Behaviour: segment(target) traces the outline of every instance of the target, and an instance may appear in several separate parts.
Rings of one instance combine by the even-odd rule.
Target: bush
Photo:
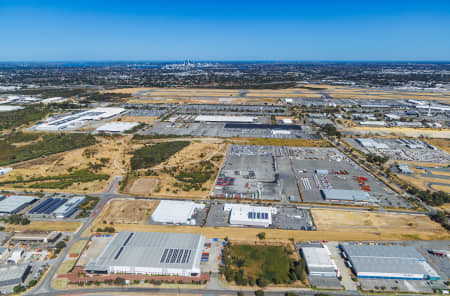
[[[264,296],[264,291],[262,290],[259,290],[255,291],[255,296]]]
[[[175,141],[171,142],[159,143],[149,146],[145,146],[133,152],[133,155],[130,161],[131,167],[134,171],[135,170],[143,168],[148,168],[156,165],[170,158],[170,157],[191,143],[188,141]]]

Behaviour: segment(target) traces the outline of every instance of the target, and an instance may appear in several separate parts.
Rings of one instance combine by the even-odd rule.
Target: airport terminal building
[[[181,233],[136,232],[123,231],[116,234],[100,254],[86,265],[85,270],[90,273],[111,274],[123,273],[128,274],[162,275],[183,276],[196,276],[200,275],[200,262],[203,246],[205,241],[205,237],[199,234]]]

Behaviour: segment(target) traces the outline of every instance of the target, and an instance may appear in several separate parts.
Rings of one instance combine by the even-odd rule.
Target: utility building
[[[321,247],[305,247],[301,248],[301,253],[306,262],[307,271],[310,276],[319,277],[332,277],[334,278],[339,276],[339,272],[334,260],[332,260],[330,256],[330,252],[327,246]]]
[[[277,214],[277,209],[273,207],[265,207],[248,205],[238,204],[224,204],[224,211],[229,212],[229,223],[233,225],[241,225],[256,226],[269,227],[272,223],[272,214]]]

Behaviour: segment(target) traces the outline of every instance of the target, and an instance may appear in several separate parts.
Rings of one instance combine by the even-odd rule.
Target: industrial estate
[[[158,63],[154,65],[118,64],[111,68],[95,65],[85,68],[74,65],[67,68],[44,64],[40,68],[3,66],[0,70],[0,291],[4,294],[48,295],[111,294],[130,292],[178,294],[224,295],[263,294],[265,290],[275,295],[355,295],[397,293],[424,295],[448,294],[450,271],[449,201],[450,185],[450,87],[446,70],[437,65],[416,66],[427,79],[435,81],[431,87],[421,80],[384,85],[376,79],[405,65],[366,66],[376,73],[370,85],[358,73],[348,76],[331,75],[325,64],[309,68],[300,64],[265,64],[195,63],[189,61],[182,63]],[[83,73],[89,69],[105,79],[92,84],[74,76],[74,69]],[[207,80],[213,76],[224,78],[212,86]],[[62,75],[65,83],[49,83]],[[353,71],[342,64],[341,73]]]

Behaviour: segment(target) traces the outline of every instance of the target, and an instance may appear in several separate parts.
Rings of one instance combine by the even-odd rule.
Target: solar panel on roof
[[[189,250],[184,250],[184,253],[183,258],[181,263],[185,264],[186,263],[186,259],[189,252]]]
[[[169,263],[170,261],[170,259],[174,250],[172,249],[170,249],[166,258],[165,263]]]
[[[114,258],[116,260],[117,260],[124,248],[125,247],[121,247],[118,252]]]
[[[182,258],[183,252],[185,250],[180,250],[179,254],[178,255],[178,259],[177,257],[176,263],[180,263],[180,262]]]
[[[160,260],[160,263],[163,263],[165,261],[168,251],[168,249],[164,249],[163,253]]]

